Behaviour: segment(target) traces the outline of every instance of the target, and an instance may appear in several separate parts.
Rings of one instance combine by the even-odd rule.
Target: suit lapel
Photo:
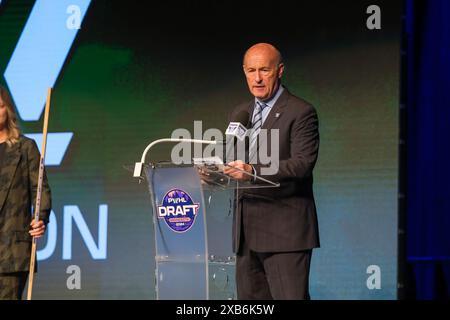
[[[20,148],[20,142],[19,142],[10,147],[7,146],[5,154],[5,158],[3,162],[2,168],[0,168],[0,212],[3,207],[5,200],[11,185],[19,162],[21,157]]]
[[[247,126],[247,128],[251,128],[253,124],[252,121],[254,109],[255,104],[254,99],[247,105],[246,110],[248,111],[249,115],[249,120]]]
[[[288,90],[285,87],[283,92],[274,105],[268,114],[266,119],[260,129],[270,130],[276,122],[281,116],[287,103],[289,96]],[[260,145],[265,143],[270,151],[270,146],[267,145],[267,141],[266,139],[270,134],[268,135],[258,135],[259,142],[258,140],[257,150],[259,154]]]
[[[289,93],[285,87],[283,92],[269,113],[261,128],[264,129],[271,129],[276,121],[280,118],[287,103],[289,95]]]

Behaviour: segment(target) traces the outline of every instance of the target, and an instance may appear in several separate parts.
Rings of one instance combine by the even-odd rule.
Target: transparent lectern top
[[[279,187],[279,183],[276,183],[240,169],[234,168],[233,169],[240,172],[249,177],[249,180],[237,180],[223,173],[223,168],[226,167],[233,168],[225,164],[221,165],[213,164],[196,164],[195,166],[198,170],[199,175],[203,186],[212,188],[219,187],[217,188],[233,189],[237,188],[241,189],[260,188],[268,188]]]
[[[231,167],[226,164],[208,163],[198,163],[190,165],[179,165],[168,162],[160,162],[155,164],[152,163],[144,164],[144,167],[163,168],[185,166],[193,166],[197,168],[197,171],[201,180],[203,188],[214,189],[214,188],[223,189],[234,189],[239,188],[239,189],[262,188],[272,188],[279,187],[280,184],[271,181],[256,175],[237,168],[233,168],[234,170],[239,171],[248,176],[249,180],[237,180],[223,173],[223,167]],[[133,172],[134,168],[134,165],[124,165],[123,167],[128,171]],[[141,179],[146,178],[142,174]]]

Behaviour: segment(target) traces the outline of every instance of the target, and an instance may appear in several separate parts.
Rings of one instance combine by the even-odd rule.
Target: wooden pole
[[[40,162],[39,169],[38,181],[38,185],[36,195],[36,202],[35,207],[34,218],[35,222],[39,222],[39,215],[41,202],[42,188],[44,172],[44,167],[46,150],[47,136],[48,122],[50,107],[52,88],[48,88],[44,119],[43,134]],[[33,237],[31,254],[29,272],[28,285],[27,300],[31,300],[32,294],[34,274],[36,254],[36,246],[37,238]]]

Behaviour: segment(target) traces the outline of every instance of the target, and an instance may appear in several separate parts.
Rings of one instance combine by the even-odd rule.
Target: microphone
[[[234,152],[235,138],[239,139],[240,141],[244,141],[248,131],[247,127],[249,123],[249,119],[250,117],[248,111],[242,110],[235,115],[232,119],[227,128],[225,133],[226,137],[226,147],[225,162],[231,162],[234,158]]]
[[[229,124],[226,130],[225,134],[227,137],[227,142],[229,137],[233,138],[235,137],[242,141],[243,141],[245,137],[247,132],[247,128],[249,120],[249,114],[246,110],[242,110],[235,116]]]

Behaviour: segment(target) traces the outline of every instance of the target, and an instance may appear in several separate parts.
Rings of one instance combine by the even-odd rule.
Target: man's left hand
[[[46,227],[43,221],[41,220],[40,220],[37,222],[33,219],[31,223],[30,222],[31,229],[29,232],[32,237],[36,238],[40,238],[45,232]]]
[[[228,175],[237,180],[247,181],[252,179],[253,171],[253,167],[249,164],[247,164],[240,160],[236,160],[229,163],[227,164],[229,165],[224,167],[224,173]],[[244,171],[248,173],[248,174],[245,173],[241,171],[235,170],[232,168],[236,168]]]

